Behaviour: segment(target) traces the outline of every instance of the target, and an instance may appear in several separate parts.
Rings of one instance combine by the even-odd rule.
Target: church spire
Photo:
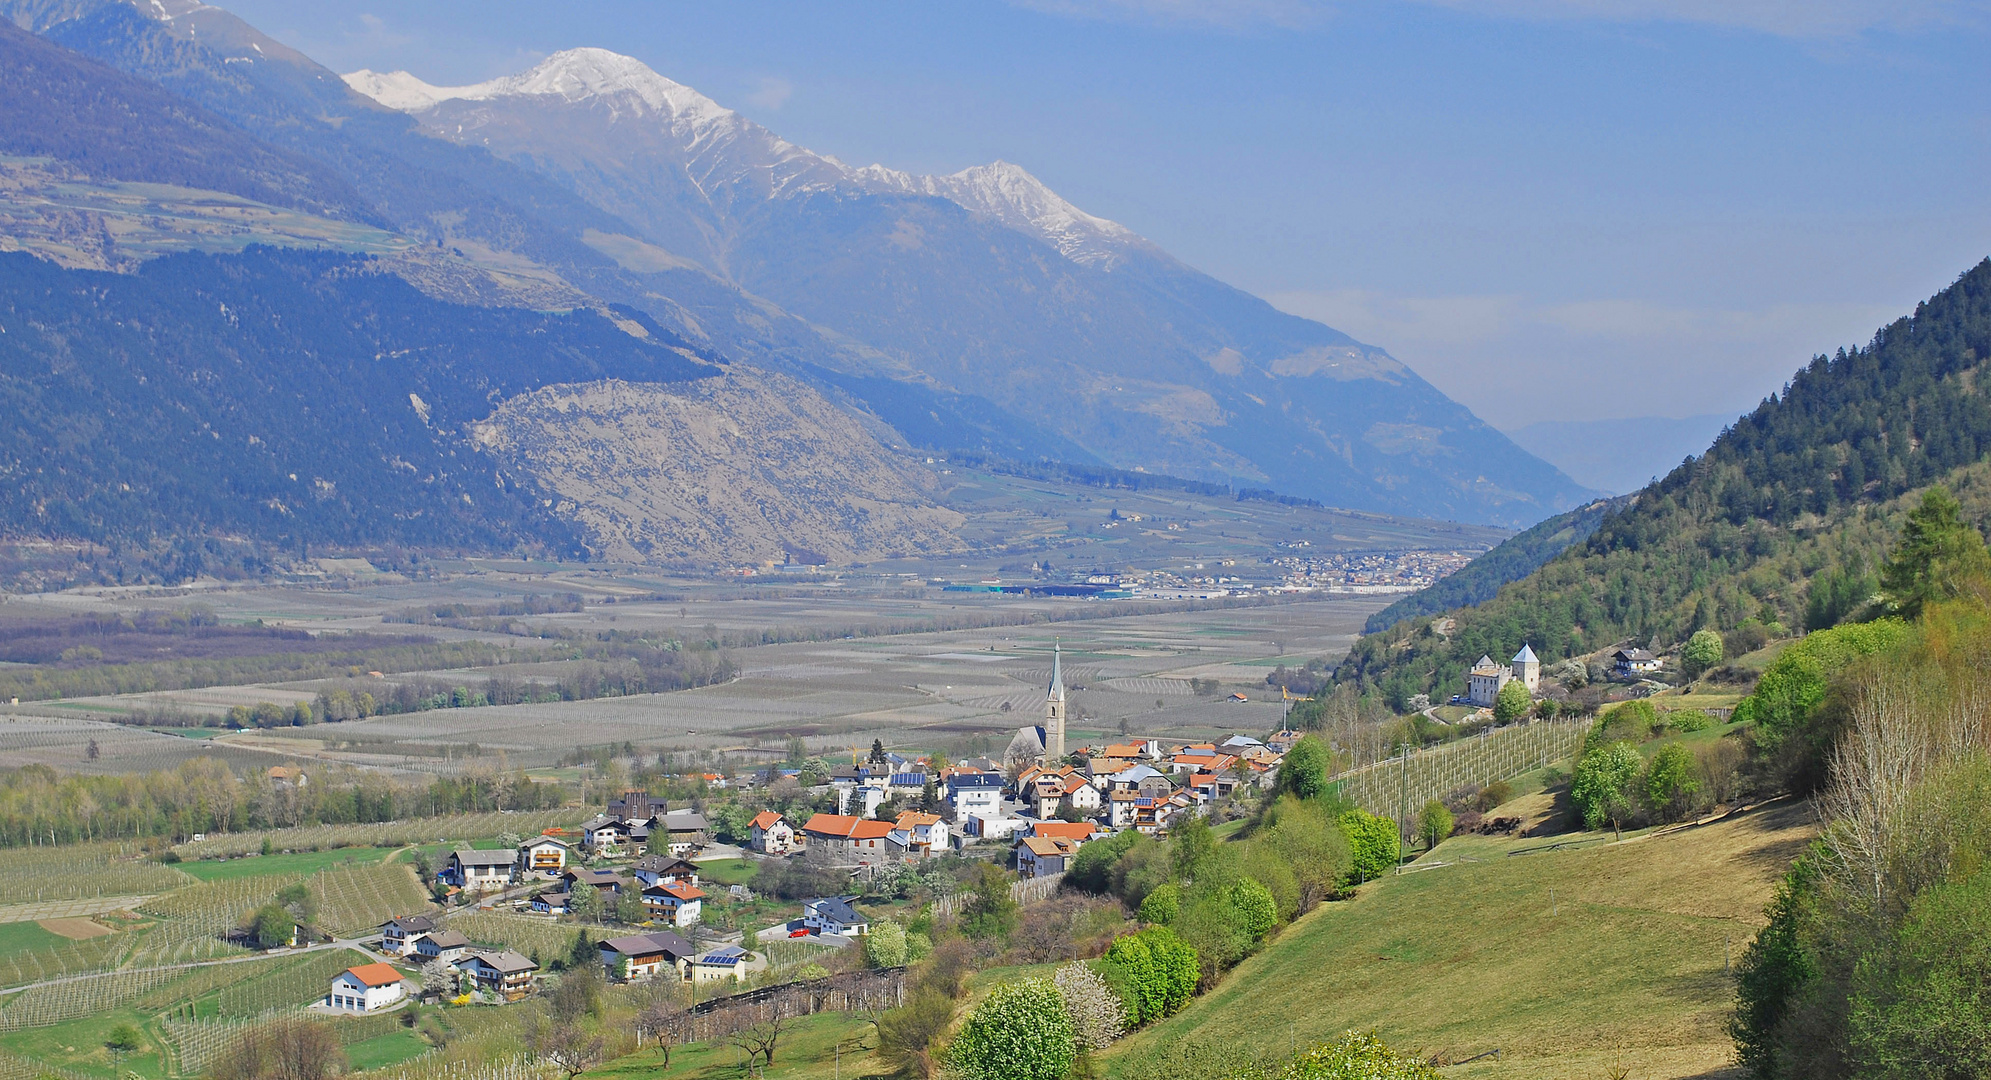
[[[1061,654],[1061,644],[1054,639],[1054,656],[1052,672],[1047,694],[1045,732],[1046,756],[1047,764],[1061,761],[1065,755],[1066,697],[1062,677]]]
[[[1054,655],[1053,666],[1047,696],[1048,700],[1063,701],[1065,696],[1061,667],[1061,645],[1054,639]]]

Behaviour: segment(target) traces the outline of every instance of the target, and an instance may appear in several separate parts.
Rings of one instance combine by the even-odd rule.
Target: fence
[[[881,1011],[904,1004],[905,968],[853,972],[805,982],[783,984],[700,1003],[676,1019],[667,1031],[651,1033],[680,1043],[707,1042],[723,1039],[754,1024],[829,1012]]]
[[[0,1032],[47,1026],[120,1007],[140,997],[148,991],[185,973],[184,969],[152,968],[119,971],[35,986],[9,997],[0,1012]]]
[[[1021,906],[1044,901],[1055,893],[1065,875],[1061,872],[1012,882],[1010,886],[1011,898]],[[934,911],[936,917],[953,917],[974,895],[970,891],[945,897],[935,902]]]
[[[1394,818],[1405,804],[1412,810],[1462,787],[1505,780],[1569,756],[1580,746],[1591,725],[1581,720],[1557,720],[1492,729],[1478,735],[1417,752],[1350,771],[1331,778],[1346,798],[1370,812]]]

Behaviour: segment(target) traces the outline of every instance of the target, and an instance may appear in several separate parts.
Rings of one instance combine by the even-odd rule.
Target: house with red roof
[[[799,849],[795,831],[780,813],[770,810],[764,810],[750,821],[749,849],[768,854],[786,854]]]
[[[408,986],[402,973],[387,962],[376,962],[347,969],[332,979],[329,991],[323,1003],[327,1008],[358,1014],[372,1013],[390,1008],[402,1002],[408,996]]]

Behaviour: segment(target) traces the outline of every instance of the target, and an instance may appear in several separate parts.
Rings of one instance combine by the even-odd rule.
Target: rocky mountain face
[[[777,562],[847,563],[894,557],[935,555],[959,550],[962,515],[935,505],[937,479],[931,471],[882,445],[850,415],[798,380],[778,374],[736,368],[722,377],[675,385],[614,381],[547,387],[509,400],[471,430],[473,443],[556,498],[555,512],[579,525],[592,553],[615,561],[683,564],[713,560],[737,564]]]
[[[854,168],[802,148],[627,57],[595,48],[559,53],[524,74],[464,87],[434,87],[406,73],[354,72],[345,82],[383,105],[408,113],[430,136],[486,151],[559,184],[638,230],[635,237],[590,237],[590,244],[628,269],[696,267],[868,348],[803,360],[847,376],[877,377],[985,398],[1004,413],[1060,435],[1097,462],[1292,491],[1343,505],[1511,524],[1529,523],[1578,499],[1581,487],[1516,447],[1385,353],[1311,321],[1288,316],[1181,264],[1124,226],[1086,214],[1015,165],[999,162],[938,178],[876,167]]]
[[[631,59],[592,49],[558,55],[529,73],[473,87],[435,88],[402,73],[341,78],[220,9],[186,0],[0,0],[0,17],[39,37],[7,31],[0,48],[25,59],[2,77],[44,108],[0,110],[0,153],[37,155],[0,159],[0,241],[68,266],[135,272],[184,302],[193,338],[220,332],[194,318],[204,300],[185,267],[237,283],[274,273],[238,251],[252,243],[368,256],[267,307],[273,331],[289,334],[309,296],[312,319],[338,335],[370,334],[390,365],[369,370],[365,401],[346,401],[339,376],[314,383],[313,415],[381,414],[430,395],[420,357],[434,335],[345,324],[320,302],[334,282],[372,273],[405,278],[437,305],[439,325],[478,325],[466,303],[498,310],[497,323],[529,325],[527,309],[585,312],[674,357],[723,365],[725,374],[657,377],[562,361],[527,375],[533,340],[505,341],[481,373],[478,347],[451,343],[452,385],[481,389],[449,407],[449,423],[393,412],[397,451],[316,462],[310,514],[279,493],[293,480],[252,440],[216,469],[244,471],[211,494],[246,491],[240,512],[211,501],[191,473],[144,480],[246,534],[347,543],[376,531],[348,491],[393,491],[395,543],[577,545],[608,557],[698,563],[798,559],[843,561],[956,550],[959,520],[934,502],[933,476],[903,452],[910,446],[1143,469],[1312,496],[1337,505],[1500,524],[1528,522],[1582,494],[1568,479],[1518,449],[1382,351],[1270,306],[1180,264],[1130,230],[1075,208],[1020,168],[1000,162],[940,178],[852,166],[796,146]],[[165,429],[141,452],[94,462],[88,441],[22,447],[22,454],[61,452],[63,522],[47,516],[45,495],[23,489],[16,529],[106,537],[171,527],[170,507],[142,508],[125,473],[173,459]],[[422,510],[414,453],[447,463],[453,508]],[[199,430],[231,430],[226,396],[189,405]],[[44,395],[37,354],[21,354],[19,393]],[[64,384],[64,422],[89,426],[84,391]],[[492,482],[521,513],[484,508],[476,485]],[[207,252],[219,262],[161,259],[175,252]]]

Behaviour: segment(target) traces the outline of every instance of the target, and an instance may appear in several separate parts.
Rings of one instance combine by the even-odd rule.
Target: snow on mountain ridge
[[[1061,197],[1020,166],[1000,160],[946,176],[917,175],[877,165],[854,168],[830,156],[799,147],[690,88],[667,78],[634,58],[594,47],[557,52],[525,73],[460,87],[436,87],[405,71],[379,73],[364,69],[341,76],[349,87],[389,108],[420,115],[448,101],[488,101],[511,96],[553,96],[572,104],[597,99],[610,102],[619,121],[623,107],[639,117],[651,112],[665,119],[667,128],[684,140],[693,181],[709,195],[715,187],[754,175],[770,199],[848,185],[864,192],[925,195],[946,200],[1052,245],[1073,262],[1109,269],[1131,250],[1159,253],[1148,241],[1121,224],[1086,213]]]

